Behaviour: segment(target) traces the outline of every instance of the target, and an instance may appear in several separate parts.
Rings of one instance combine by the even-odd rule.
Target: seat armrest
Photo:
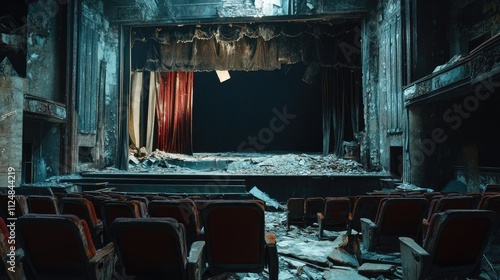
[[[370,252],[375,251],[377,240],[378,242],[379,233],[379,229],[377,225],[369,219],[365,218],[360,218],[360,221],[362,233],[362,243],[365,249]]]
[[[403,273],[403,279],[413,280],[417,280],[424,279],[430,267],[431,256],[428,252],[419,245],[412,239],[407,237],[399,237],[400,243],[401,258]]]
[[[427,219],[423,219],[422,222],[421,229],[422,227],[422,239],[423,241],[426,237],[426,235],[430,225],[429,221]]]
[[[90,270],[94,274],[90,275],[91,279],[104,280],[111,278],[114,270],[114,265],[116,260],[115,253],[114,244],[110,242],[105,246],[99,250],[97,250],[93,258],[89,260]]]
[[[279,270],[279,261],[276,244],[275,238],[274,234],[268,234],[270,233],[266,234],[265,233],[266,251],[266,255],[267,265],[269,272],[269,279],[272,280],[278,280]]]
[[[318,238],[321,240],[323,236],[324,224],[324,215],[321,213],[317,213],[317,217],[319,228],[318,234]]]
[[[192,243],[189,253],[187,266],[188,274],[188,280],[201,280],[204,272],[204,264],[205,262],[204,257],[204,253],[205,241],[196,241]]]

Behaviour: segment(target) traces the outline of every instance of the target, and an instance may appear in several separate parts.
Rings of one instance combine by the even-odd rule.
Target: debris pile
[[[143,151],[137,150],[132,150],[129,156],[129,171],[145,172],[143,171],[166,173],[197,173],[201,172],[210,173],[262,175],[328,175],[347,174],[358,175],[370,173],[363,168],[361,164],[353,160],[340,158],[332,154],[326,155],[298,153],[275,154],[253,153],[196,153],[193,155],[188,155],[168,153],[158,150],[153,152],[148,155]]]

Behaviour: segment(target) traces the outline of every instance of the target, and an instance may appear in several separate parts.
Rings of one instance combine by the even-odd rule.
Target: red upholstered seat
[[[311,225],[317,222],[317,213],[319,213],[323,211],[324,207],[324,199],[321,197],[310,197],[305,200],[304,207],[305,214],[304,218],[305,220],[305,225]]]
[[[361,218],[361,222],[363,245],[367,251],[388,252],[394,252],[399,251],[399,242],[398,238],[402,236],[413,238],[415,240],[419,240],[421,235],[421,222],[428,210],[429,204],[425,198],[385,198],[380,201],[379,207],[375,221],[370,220],[365,218]]]
[[[188,279],[188,274],[191,279],[201,279],[201,275],[203,270],[203,255],[204,241],[198,241],[193,243],[191,247],[187,247],[185,237],[185,230],[182,224],[171,218],[117,218],[111,226],[110,231],[111,239],[115,245],[116,250],[119,261],[124,269],[123,273],[127,276],[134,276],[138,279]]]
[[[295,225],[304,226],[305,221],[304,218],[305,213],[304,212],[304,207],[305,199],[303,198],[289,198],[287,201],[287,228],[288,230],[290,225]]]
[[[319,227],[319,238],[322,238],[324,229],[338,231],[342,231],[347,230],[347,227],[349,219],[349,215],[351,207],[351,202],[349,198],[345,197],[327,197],[325,200],[325,205],[323,211],[317,214]]]
[[[148,206],[149,217],[168,217],[173,218],[179,222],[183,224],[186,230],[186,237],[188,246],[199,239],[200,233],[200,225],[197,208],[194,202],[188,199],[181,199],[177,200],[158,200],[150,202]]]
[[[50,196],[35,195],[31,195],[27,197],[27,201],[29,210],[29,213],[42,214],[60,214],[60,212],[58,204],[58,200],[56,197]]]
[[[71,197],[65,197],[61,199],[62,205],[62,213],[67,214],[72,214],[86,221],[88,226],[91,233],[92,239],[96,248],[102,248],[103,244],[102,238],[103,226],[102,222],[98,219],[93,205],[89,200],[85,198]]]
[[[486,210],[446,210],[448,211],[435,213],[431,218],[427,235],[421,246],[415,242],[412,238],[404,237],[400,237],[400,245],[403,274],[403,279],[413,280],[414,279],[465,279],[467,278],[478,279],[480,271],[481,260],[484,250],[492,235],[496,215],[494,212]]]
[[[28,214],[18,219],[18,233],[25,255],[24,270],[28,279],[110,279],[112,274],[114,263],[113,259],[114,251],[113,246],[111,243],[100,250],[96,251],[86,222],[73,215]]]
[[[269,269],[270,279],[278,279],[278,258],[274,239],[274,235],[266,235],[264,228],[264,204],[258,201],[246,200],[244,201],[219,201],[208,204],[204,210],[202,219],[205,226],[205,234],[208,269],[212,272],[261,272],[266,265]]]

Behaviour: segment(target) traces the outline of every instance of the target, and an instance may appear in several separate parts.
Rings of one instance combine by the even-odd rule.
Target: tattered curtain
[[[159,85],[156,91],[156,97],[157,101],[156,112],[158,129],[157,130],[157,143],[158,149],[172,153],[193,154],[192,141],[192,112],[193,90],[193,82],[194,72],[162,72],[159,76]]]
[[[148,92],[144,85],[145,80],[144,75],[149,73],[137,72],[133,72],[131,80],[132,81],[130,95],[129,122],[129,135],[131,144],[137,148],[145,147],[147,152],[150,153],[153,148],[154,133],[155,115],[154,115],[156,104],[156,87],[158,73],[151,72],[149,76],[150,77],[149,84],[149,88]]]
[[[333,144],[333,153],[339,156],[343,156],[343,141],[351,141],[356,139],[356,134],[362,130],[362,109],[363,109],[360,83],[361,85],[360,74],[358,70],[338,69],[330,67],[322,67],[321,73],[322,83],[322,105],[323,127],[323,155],[329,154],[331,145]],[[333,143],[331,143],[331,138],[333,138]]]

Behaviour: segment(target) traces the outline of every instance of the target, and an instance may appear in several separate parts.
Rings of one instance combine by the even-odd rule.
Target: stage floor
[[[157,150],[148,156],[139,157],[130,153],[129,169],[128,172],[140,172],[177,174],[238,175],[344,175],[386,175],[385,172],[366,171],[361,164],[356,161],[349,159],[340,158],[332,154],[324,156],[320,154],[306,153],[196,153],[192,155],[174,154]],[[101,170],[101,172],[120,172],[112,168],[105,170]]]

